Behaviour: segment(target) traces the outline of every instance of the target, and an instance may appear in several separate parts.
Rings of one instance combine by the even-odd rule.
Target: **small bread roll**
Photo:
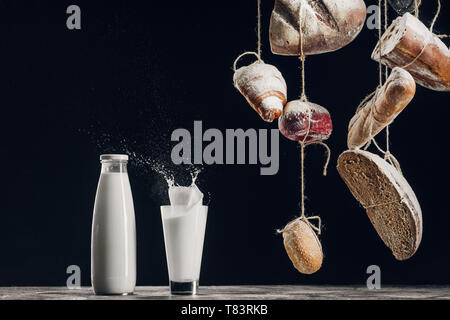
[[[322,264],[323,258],[322,246],[314,230],[305,222],[299,218],[287,224],[283,231],[284,246],[289,257],[295,268],[301,273],[306,274],[310,274],[314,273],[320,269]]]

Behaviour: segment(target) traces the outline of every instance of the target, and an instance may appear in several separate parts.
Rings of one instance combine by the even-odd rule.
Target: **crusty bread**
[[[403,69],[396,67],[392,71],[386,82],[381,89],[377,91],[376,95],[360,108],[351,120],[349,124],[348,133],[348,146],[350,149],[363,146],[367,142],[393,121],[393,120],[410,102],[415,95],[416,87],[415,82],[411,75]]]
[[[354,40],[361,30],[363,26],[366,16],[366,7],[363,0],[275,0],[275,5],[271,16],[269,32],[271,48],[273,53],[283,55],[300,55],[300,20],[303,37],[303,54],[310,55],[324,53],[334,51],[340,49]],[[300,16],[300,7],[302,15]]]
[[[291,140],[303,143],[317,142],[325,140],[329,138],[332,132],[332,124],[331,117],[327,109],[321,106],[308,101],[294,100],[286,104],[280,117],[278,126],[281,133],[287,138]]]
[[[282,75],[278,69],[272,65],[261,62],[256,62],[251,65],[242,67],[236,70],[233,79],[235,87],[238,89],[252,107],[261,117],[264,121],[271,122],[282,114],[283,107],[287,101],[287,88],[286,83]]]
[[[381,62],[385,65],[391,68],[398,67],[402,67],[410,73],[418,84],[430,89],[440,91],[450,91],[450,49],[418,19],[409,13],[405,13],[404,15],[394,20],[391,25],[385,32],[372,53],[372,60],[379,61],[381,55]]]
[[[323,258],[322,246],[316,234],[309,225],[299,218],[287,224],[283,231],[284,246],[289,257],[295,268],[300,272],[304,274],[310,274],[314,273],[320,269],[322,264]]]
[[[386,246],[390,248],[396,260],[405,260],[411,257],[419,247],[422,236],[422,219],[421,208],[413,191],[404,177],[394,167],[378,156],[367,151],[355,150],[349,150],[344,152],[339,156],[337,170],[354,196],[364,207],[370,220]]]

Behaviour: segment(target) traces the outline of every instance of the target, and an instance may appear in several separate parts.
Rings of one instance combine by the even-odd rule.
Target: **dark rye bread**
[[[420,244],[422,236],[422,217],[420,205],[413,191],[404,177],[391,165],[379,156],[366,151],[358,150],[349,150],[342,153],[338,159],[337,170],[354,196],[364,207],[370,220],[386,246],[390,248],[396,260],[405,260],[413,256]]]

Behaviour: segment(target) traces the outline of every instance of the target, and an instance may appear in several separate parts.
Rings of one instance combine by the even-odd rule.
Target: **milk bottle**
[[[92,227],[91,256],[91,280],[95,294],[129,294],[134,291],[136,280],[136,242],[134,209],[132,195],[127,170],[128,155],[106,154],[100,156],[102,166],[95,201]]]

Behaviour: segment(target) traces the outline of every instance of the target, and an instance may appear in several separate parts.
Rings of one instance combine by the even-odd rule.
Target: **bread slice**
[[[355,198],[366,208],[367,215],[386,246],[390,248],[396,260],[405,260],[414,255],[420,244],[422,236],[422,215],[419,203],[409,184],[400,172],[379,156],[366,151],[358,150],[349,150],[342,153],[338,159],[337,171],[345,182]]]

